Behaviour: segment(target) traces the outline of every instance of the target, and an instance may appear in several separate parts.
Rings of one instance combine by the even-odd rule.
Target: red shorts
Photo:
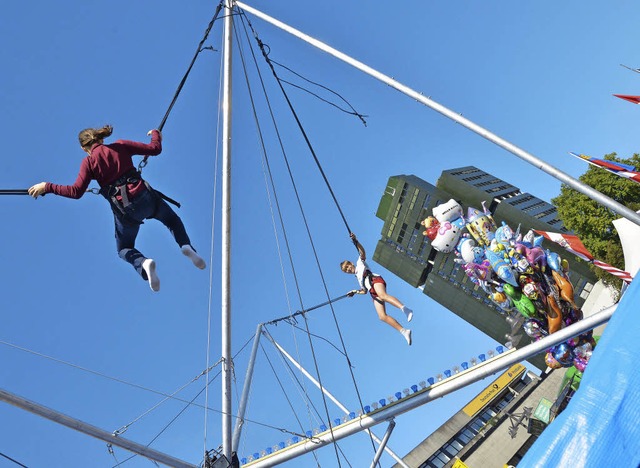
[[[374,285],[377,284],[382,284],[386,287],[386,283],[382,277],[380,276],[372,276],[371,283],[371,288],[369,291],[370,294],[373,299],[378,299],[378,296],[374,289]]]

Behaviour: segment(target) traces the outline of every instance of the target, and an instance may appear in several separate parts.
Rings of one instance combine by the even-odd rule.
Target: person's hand
[[[45,193],[46,186],[46,182],[43,182],[36,184],[29,188],[28,190],[28,194],[34,198],[38,198],[39,196],[43,196]]]
[[[356,242],[357,240],[356,236],[352,231],[350,234],[350,239],[351,237],[352,241]]]
[[[162,140],[162,132],[161,134],[160,130],[154,129],[150,130],[149,130],[147,134],[148,136],[152,136],[153,132],[156,131],[158,132],[160,140]]]

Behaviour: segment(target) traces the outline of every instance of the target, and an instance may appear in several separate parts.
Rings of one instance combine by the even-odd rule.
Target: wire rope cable
[[[295,283],[299,299],[301,300],[300,290],[288,240],[286,232],[285,225],[279,203],[267,152],[263,137],[262,130],[257,114],[254,98],[250,82],[248,78],[248,73],[241,42],[239,38],[236,29],[235,34],[239,50],[241,51],[240,56],[250,100],[257,132],[261,147],[264,162],[267,168],[271,184],[279,215],[280,225],[287,248],[290,264],[292,268]],[[312,417],[310,408],[306,405],[310,423],[312,424]],[[294,340],[296,344],[296,349],[299,357],[299,348],[297,338],[294,333]],[[257,69],[257,62],[252,50],[252,55],[254,59],[254,63]],[[273,122],[275,127],[278,128],[274,120]],[[328,410],[327,408],[327,417],[329,420]],[[252,44],[248,40],[249,45]],[[263,92],[266,93],[263,87]]]
[[[14,463],[15,464],[24,468],[28,468],[27,466],[21,463],[5,454],[1,452],[0,451],[0,456]]]
[[[260,49],[270,68],[297,123],[300,129],[312,155],[325,181],[338,210],[349,233],[351,233],[348,223],[326,177],[308,137],[287,94],[279,80],[274,68],[270,63],[263,44],[259,38],[249,19],[243,13],[242,17],[247,23],[249,27],[252,31]],[[308,235],[327,299],[330,300],[330,296],[324,276],[306,217],[303,210],[299,196],[288,161],[285,154],[285,159],[298,204],[300,208],[305,227]],[[358,386],[353,371],[353,367],[349,358],[337,318],[332,304],[329,304],[336,327],[345,355],[352,380],[360,406],[360,409],[364,411],[364,407]],[[376,448],[372,437],[370,436],[372,447],[375,453]],[[320,375],[318,375],[320,382]]]
[[[215,241],[215,215],[217,208],[217,197],[216,199],[217,190],[219,154],[219,145],[216,143],[215,152],[215,159],[213,172],[214,174],[214,180],[212,192],[211,232],[210,254],[209,265],[209,289],[208,300],[207,323],[206,352],[206,367],[208,370],[210,364],[212,303],[213,299],[213,264]],[[203,435],[204,453],[207,453],[207,439],[208,417],[208,411],[204,410],[204,428]],[[219,76],[218,103],[221,99],[222,89],[222,55],[221,60]],[[216,133],[216,137],[215,141],[218,142],[220,133],[220,112],[217,112]],[[205,407],[208,406],[209,389],[207,384],[205,392]]]
[[[205,31],[203,37],[199,43],[196,51],[188,68],[179,84],[175,93],[161,122],[158,127],[161,132],[177,100],[200,53],[205,50],[204,43],[207,39],[212,28],[223,6],[224,1],[221,1],[216,8],[215,12]],[[139,171],[147,165],[148,156],[145,156],[139,164],[138,169]]]
[[[291,255],[291,251],[288,243],[288,239],[286,235],[286,231],[283,226],[283,235],[287,243],[290,261],[292,269],[298,297],[302,308],[304,309],[300,287]],[[290,179],[292,183],[298,204],[304,220],[304,212],[302,209],[301,202],[292,175],[291,169],[283,147],[281,138],[279,136],[279,132],[277,132],[279,141],[282,148]],[[329,411],[325,395],[321,392],[322,399],[326,415],[328,426],[330,429],[338,465],[341,466],[340,459],[333,434],[333,429],[330,423],[330,418]],[[307,335],[316,373],[320,382],[322,382],[316,354],[311,336]],[[269,102],[261,75],[258,72],[262,86],[267,102]],[[252,55],[256,64],[255,56],[250,40],[248,41]],[[269,109],[273,120],[275,124],[271,107],[269,104]],[[305,317],[305,324],[309,332],[309,327],[308,322]],[[305,221],[307,228],[307,232],[310,239],[311,238],[308,226]],[[241,15],[241,21],[244,26],[244,15]],[[243,57],[242,59],[243,66],[245,63]],[[246,70],[245,66],[245,75],[247,75]],[[253,99],[250,101],[253,103]],[[246,26],[245,31],[246,34]]]
[[[298,416],[296,411],[280,379],[277,374],[273,365],[263,345],[261,343],[261,348],[272,372],[275,377],[278,384],[295,418],[298,423],[301,432],[304,432],[304,427]],[[313,454],[317,464],[319,465],[319,461],[317,455],[314,450]]]

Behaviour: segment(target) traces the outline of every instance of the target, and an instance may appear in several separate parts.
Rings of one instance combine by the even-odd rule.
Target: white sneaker
[[[182,253],[190,259],[194,265],[199,269],[206,269],[206,263],[193,249],[190,245],[185,245],[181,247]]]
[[[401,334],[403,335],[409,346],[411,346],[412,342],[411,333],[412,333],[410,329],[402,329]]]
[[[155,292],[160,291],[160,282],[159,278],[156,273],[156,265],[154,259],[145,259],[142,264],[142,269],[146,272],[150,288]]]
[[[409,322],[411,321],[413,316],[413,312],[412,309],[409,308],[403,305],[402,310],[405,314],[407,318],[407,322]]]

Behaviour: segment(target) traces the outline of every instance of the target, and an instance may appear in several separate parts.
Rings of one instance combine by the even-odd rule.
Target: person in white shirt
[[[376,311],[380,320],[386,323],[401,333],[409,345],[412,343],[411,330],[407,328],[403,328],[395,319],[386,313],[386,302],[403,311],[407,318],[408,323],[412,319],[413,311],[404,305],[395,297],[388,294],[386,290],[386,283],[383,278],[379,275],[372,273],[366,262],[366,254],[364,249],[357,239],[355,234],[351,232],[350,236],[359,252],[359,256],[355,265],[350,261],[346,260],[340,263],[341,271],[351,274],[355,274],[361,289],[348,292],[350,297],[356,294],[364,294],[368,291],[373,299]]]

